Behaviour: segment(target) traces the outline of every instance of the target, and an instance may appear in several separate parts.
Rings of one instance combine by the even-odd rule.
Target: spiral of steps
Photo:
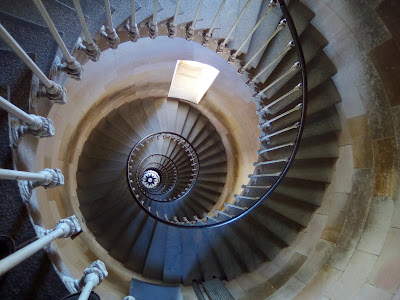
[[[169,283],[190,285],[194,280],[201,281],[217,278],[231,280],[244,273],[254,271],[261,263],[272,260],[285,248],[291,245],[300,231],[306,228],[315,210],[320,206],[326,185],[330,183],[333,163],[338,156],[338,150],[336,133],[342,129],[335,106],[341,99],[331,78],[337,72],[322,49],[328,43],[311,24],[313,13],[297,0],[286,1],[301,41],[307,68],[309,94],[305,125],[297,154],[285,177],[267,198],[248,214],[227,225],[203,228],[202,225],[214,225],[231,219],[251,207],[270,190],[285,167],[293,150],[302,110],[301,71],[297,64],[298,59],[296,49],[291,45],[292,37],[278,7],[274,7],[270,14],[236,56],[232,56],[247,37],[247,31],[263,16],[269,5],[269,1],[254,1],[251,12],[243,19],[233,37],[219,55],[227,60],[239,73],[244,84],[248,85],[254,100],[254,118],[258,118],[260,134],[258,156],[253,172],[232,199],[222,205],[218,202],[226,187],[227,169],[227,158],[225,146],[221,141],[221,135],[211,121],[193,105],[179,99],[161,98],[147,98],[129,102],[113,110],[95,126],[86,141],[80,155],[76,177],[79,208],[85,222],[98,243],[115,259],[128,269],[149,279]],[[208,44],[202,43],[209,26],[205,15],[204,19],[194,32],[193,40],[216,51],[227,30],[215,31]],[[123,28],[130,13],[116,3],[114,14],[118,20],[116,26],[122,42],[130,42],[128,34]],[[148,24],[151,10],[150,3],[142,3],[138,25],[141,39],[149,36]],[[159,35],[168,35],[166,23],[172,16],[174,7],[166,0],[159,17]],[[183,11],[176,37],[187,38],[187,29],[192,11]],[[234,23],[229,13],[221,14],[220,24]],[[262,46],[280,23],[282,27],[266,47]],[[99,38],[98,42],[104,52],[109,47]],[[239,6],[233,15],[240,13]]]

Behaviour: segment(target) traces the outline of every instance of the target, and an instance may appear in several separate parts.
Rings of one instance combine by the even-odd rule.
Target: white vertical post
[[[152,20],[147,23],[147,25],[149,32],[149,37],[153,39],[155,39],[158,34],[157,18],[158,6],[158,0],[154,0],[153,9],[153,13]]]
[[[98,61],[101,52],[97,45],[96,45],[91,37],[88,27],[86,23],[84,15],[82,9],[80,5],[79,0],[73,0],[74,5],[77,13],[78,18],[85,36],[86,41],[83,41],[83,43],[80,39],[78,42],[78,49],[84,51],[87,55],[92,61]]]
[[[100,284],[108,274],[105,265],[101,260],[97,260],[84,270],[84,275],[78,279],[74,279],[65,275],[62,280],[68,289],[71,293],[76,293],[81,290],[78,300],[87,300],[92,290]]]
[[[135,0],[131,0],[131,16],[130,21],[127,22],[124,28],[127,30],[130,40],[134,42],[139,38],[140,34],[136,23],[136,19],[135,15],[136,11],[135,4]]]
[[[46,89],[49,99],[59,103],[65,103],[67,100],[66,91],[60,85],[49,79],[46,76],[33,61],[8,32],[0,23],[0,35],[6,43],[19,57],[28,67],[39,79],[43,84]]]
[[[243,16],[249,5],[252,0],[248,0],[247,2],[240,13],[232,27],[227,36],[222,43],[218,46],[217,51],[218,52],[223,52],[223,48],[225,47],[228,42],[230,37],[234,31],[240,20]]]
[[[204,46],[208,45],[209,40],[212,36],[214,29],[216,25],[216,23],[219,17],[226,2],[226,0],[223,0],[221,4],[220,5],[219,9],[217,12],[216,16],[215,16],[210,28],[209,29],[206,34],[205,34],[203,38],[202,45]]]
[[[194,35],[194,31],[195,25],[197,21],[198,16],[200,12],[201,8],[202,5],[204,0],[200,0],[197,8],[195,13],[193,21],[191,22],[189,26],[186,30],[186,39],[188,40],[192,40]]]
[[[43,230],[43,236],[37,240],[5,258],[0,261],[0,276],[2,275],[17,265],[37,252],[41,249],[49,244],[54,240],[58,238],[66,238],[71,236],[76,233],[82,230],[81,229],[78,219],[74,216],[68,217],[70,218],[60,220],[53,229],[49,230]]]
[[[41,0],[32,0],[38,9],[41,14],[51,33],[53,37],[57,43],[63,54],[66,62],[66,68],[61,68],[66,70],[69,76],[75,79],[81,79],[82,67],[69,52],[67,48],[57,30],[54,24],[44,6]]]
[[[5,169],[0,169],[0,179],[7,180],[22,180],[33,181],[35,186],[42,186],[46,188],[50,188],[58,186],[64,184],[64,178],[62,173],[60,169],[45,169],[37,173]]]
[[[102,26],[100,31],[101,35],[105,38],[108,44],[111,48],[115,49],[117,48],[120,41],[112,22],[111,8],[110,5],[109,0],[105,0],[105,5],[107,21],[107,25],[106,26]]]

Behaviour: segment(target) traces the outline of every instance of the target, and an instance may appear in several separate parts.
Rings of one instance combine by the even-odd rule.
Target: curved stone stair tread
[[[304,228],[300,224],[273,210],[265,206],[263,202],[256,211],[252,212],[251,214],[259,224],[261,224],[271,233],[282,241],[287,245],[291,245],[294,240],[296,239],[298,232]]]
[[[263,0],[254,0],[250,2],[250,3],[247,9],[240,20],[235,30],[232,40],[227,45],[230,49],[234,49],[234,50],[238,49],[243,42],[247,37],[249,32],[251,31],[258,20],[258,17],[261,7]],[[238,15],[239,15],[247,1],[248,0],[239,0],[239,4]],[[241,50],[241,53],[245,53],[248,51],[250,44],[250,40],[245,43]]]
[[[264,19],[251,38],[248,49],[246,54],[243,58],[244,63],[247,63],[250,58],[254,56],[254,55],[260,48],[265,42],[266,38],[270,36],[282,18],[282,13],[280,9],[278,4],[274,9],[271,10],[268,16]],[[257,21],[260,19],[266,10],[269,4],[269,1],[263,1],[258,14]],[[253,67],[257,66],[260,60],[263,55],[263,51],[258,56],[254,58],[253,62],[249,67]],[[285,2],[290,3],[290,0]]]
[[[140,140],[141,136],[133,130],[133,129],[129,124],[123,117],[122,115],[117,112],[116,112],[111,116],[107,116],[104,122],[106,123],[105,126],[110,126],[110,131],[112,127],[114,131],[116,132],[112,131],[119,140],[124,143],[128,145],[132,145],[132,148],[136,143],[136,142]]]
[[[283,248],[287,247],[287,244],[276,236],[265,227],[257,221],[255,217],[251,215],[247,215],[244,220],[239,220],[237,225],[239,234],[246,237],[248,245],[253,245],[253,251],[256,252],[259,257],[264,257],[263,261],[269,260],[273,260]]]
[[[140,208],[138,212],[132,219],[130,223],[125,229],[122,233],[120,237],[112,246],[108,251],[110,255],[119,261],[124,264],[129,260],[129,256],[133,247],[133,246],[137,239],[148,217],[147,213]]]
[[[183,284],[191,284],[193,280],[202,280],[202,274],[200,266],[199,259],[197,254],[198,242],[193,234],[192,229],[186,230],[180,230],[181,244],[182,254],[181,258],[181,262],[182,270],[181,268],[182,276],[182,280]]]
[[[106,14],[105,10],[104,1],[98,0],[79,0],[80,4],[85,17],[86,22],[90,33],[92,37],[98,32],[100,27],[105,23],[106,19]],[[57,0],[55,1],[63,4],[71,9],[75,12],[75,8],[73,4],[72,0]]]
[[[30,70],[19,57],[10,50],[6,50],[0,49],[0,67],[1,71],[0,76],[0,86],[8,87],[6,92],[2,96],[6,99],[8,99],[8,91],[10,94],[10,101],[15,105],[26,112],[29,112],[29,101],[26,100],[29,99],[31,90],[32,73]],[[30,58],[35,62],[36,60],[36,55],[31,53],[27,53]],[[8,129],[6,132],[8,133]]]
[[[318,31],[311,25],[309,25],[300,37],[300,43],[301,43],[305,61],[307,65],[328,43]],[[263,82],[268,84],[281,76],[285,72],[291,68],[291,66],[298,62],[298,58],[297,53],[295,48],[292,48],[285,56],[275,67],[270,69],[270,72],[266,72],[259,77],[259,81]],[[286,77],[274,86],[269,93],[273,94],[272,93],[277,90],[293,77],[297,73],[292,73]],[[300,69],[295,72],[299,73]]]
[[[167,232],[166,237],[167,235],[165,250],[165,256],[163,270],[163,282],[170,283],[182,283],[182,245],[180,231],[177,227],[168,226]]]
[[[309,91],[310,91],[336,74],[337,71],[336,68],[324,52],[320,51],[307,65],[307,69],[308,87]],[[279,97],[288,91],[294,88],[297,84],[301,82],[301,73],[296,73],[290,80],[286,82],[283,86],[276,90],[272,88],[266,92],[266,96],[272,101]],[[288,101],[294,97],[299,97],[292,94],[284,101]]]
[[[23,48],[25,52],[36,54],[36,63],[41,70],[46,74],[49,74],[56,52],[58,46],[54,40],[47,27],[41,26],[0,11],[0,17],[2,25],[6,28],[9,33],[19,44]],[[8,46],[1,38],[0,43],[0,49],[10,50]],[[46,47],[42,47],[45,43]]]
[[[235,230],[229,226],[220,226],[220,232],[222,236],[218,238],[224,239],[229,242],[234,252],[233,253],[236,257],[241,266],[242,269],[246,270],[246,272],[251,272],[260,264],[262,260],[257,256],[255,252],[242,236]]]
[[[232,247],[221,232],[221,227],[215,227],[217,228],[208,229],[210,239],[213,249],[215,249],[218,258],[226,277],[228,281],[234,278],[245,271],[241,266],[241,264],[238,259],[234,254]]]
[[[266,202],[265,206],[284,216],[305,227],[307,226],[314,212],[317,207],[314,205],[298,200],[300,199],[293,198],[283,195],[277,193],[273,193]]]
[[[143,108],[151,126],[155,132],[160,131],[161,131],[161,127],[158,120],[157,113],[157,109],[162,99],[156,99],[153,101],[141,101],[141,104]]]
[[[150,247],[148,251],[143,270],[143,275],[151,278],[155,278],[161,280],[163,279],[163,275],[165,260],[165,250],[168,228],[168,226],[162,223],[158,222],[154,231],[152,238]]]
[[[75,10],[64,4],[58,1],[46,0],[41,0],[56,27],[58,31],[63,33],[63,40],[69,51],[72,51],[81,31],[81,28]],[[8,0],[4,0],[0,2],[0,10],[29,22],[45,27],[47,26],[43,18],[34,4],[33,1],[25,0],[14,1]]]
[[[330,183],[332,174],[331,170],[333,162],[331,158],[320,158],[318,159],[298,159],[293,162],[291,167],[286,176],[289,178],[300,178],[313,181],[318,181],[328,183]]]
[[[192,229],[193,235],[197,241],[197,246],[198,256],[200,263],[202,274],[203,280],[208,280],[214,278],[214,277],[219,278],[223,278],[225,277],[223,269],[217,257],[215,250],[212,246],[207,230],[197,229]]]
[[[265,51],[260,54],[252,61],[251,66],[254,67],[261,67],[265,66],[271,62],[286,46],[292,39],[288,26],[285,28],[270,42]],[[293,21],[295,24],[297,32],[299,36],[303,32],[315,15],[312,11],[305,7],[300,1],[296,0],[292,0],[288,5],[288,9],[292,16]],[[258,37],[260,40],[258,42],[261,46],[265,40],[265,34],[264,37],[264,41],[259,35]],[[271,32],[275,29],[281,19],[279,18],[273,28]],[[252,55],[249,50],[246,57],[251,57]],[[243,61],[247,62],[245,57]],[[282,16],[281,11],[279,16]],[[253,37],[257,39],[257,36]],[[266,78],[264,76],[263,80]]]

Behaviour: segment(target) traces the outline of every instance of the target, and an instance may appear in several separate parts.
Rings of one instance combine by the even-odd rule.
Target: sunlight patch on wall
[[[209,65],[194,61],[184,60],[178,60],[175,69],[169,92],[168,97],[178,98],[190,101],[198,104],[217,76],[220,71]]]

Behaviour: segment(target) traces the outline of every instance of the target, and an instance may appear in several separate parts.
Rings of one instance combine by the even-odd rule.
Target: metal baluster
[[[136,23],[135,12],[136,14],[135,4],[135,0],[132,0],[131,3],[131,15],[130,20],[126,23],[124,27],[127,31],[130,39],[132,42],[136,42],[140,35],[138,27]]]
[[[268,189],[272,186],[262,186],[246,185],[245,185],[240,186],[244,189],[248,190],[251,189]]]
[[[227,36],[223,41],[222,43],[218,45],[217,50],[216,52],[219,53],[223,52],[225,47],[228,42],[230,37],[233,33],[240,20],[243,16],[245,12],[250,4],[252,0],[248,0],[232,27]]]
[[[215,211],[216,213],[220,215],[223,215],[229,218],[233,218],[234,216],[222,211],[216,210]]]
[[[79,37],[78,42],[78,48],[76,49],[84,51],[91,60],[95,62],[99,60],[100,54],[101,52],[98,46],[96,45],[91,37],[88,27],[86,23],[84,15],[82,9],[80,5],[79,0],[73,0],[74,5],[77,13],[78,18],[85,36],[86,41],[82,41]]]
[[[258,174],[252,175],[254,174],[249,174],[249,178],[253,178],[268,177],[276,177],[280,176],[282,172],[275,172],[277,173],[262,174]]]
[[[245,65],[241,67],[238,71],[238,73],[242,74],[249,66],[254,59],[265,49],[273,38],[285,27],[287,22],[286,21],[284,18],[278,25],[274,32],[271,35],[264,43],[256,52]]]
[[[280,159],[268,161],[260,162],[257,163],[253,163],[253,166],[257,167],[258,166],[273,164],[275,163],[288,162],[289,158],[289,157],[281,159]]]
[[[243,196],[235,194],[234,197],[239,200],[241,199],[248,200],[259,200],[259,197],[257,197]]]
[[[41,0],[34,0],[34,3],[42,16],[50,31],[52,35],[62,52],[64,56],[64,62],[58,64],[57,67],[61,70],[66,72],[70,77],[80,81],[83,70],[81,66],[76,60],[69,52],[67,48],[57,30],[54,24],[44,6]]]
[[[262,75],[265,71],[273,65],[282,57],[291,49],[295,46],[294,42],[292,41],[288,43],[288,44],[284,49],[283,51],[278,54],[276,58],[275,58],[266,66],[255,75],[252,79],[247,82],[247,85],[250,85],[255,83],[258,77]]]
[[[211,26],[207,32],[203,37],[202,45],[205,46],[207,46],[209,42],[210,38],[211,38],[216,25],[216,23],[219,17],[226,2],[226,0],[223,0],[211,25]]]
[[[249,209],[247,207],[243,207],[235,205],[225,203],[224,205],[229,208],[232,208],[245,211],[245,210]]]
[[[264,135],[266,136],[260,137],[257,139],[260,141],[265,141],[269,142],[270,138],[277,135],[284,133],[293,129],[295,129],[299,127],[300,123],[298,122],[293,125],[285,128],[276,132],[270,134]]]
[[[11,120],[11,128],[10,128],[13,145],[17,145],[18,141],[24,134],[29,133],[34,135],[39,138],[42,137],[50,137],[54,135],[55,131],[53,123],[51,119],[39,116],[32,114],[28,114],[2,97],[0,95],[0,107],[5,110],[10,114],[20,120],[27,124],[22,126],[19,121],[15,120]]]
[[[111,48],[115,49],[117,48],[120,41],[120,39],[117,34],[115,28],[113,27],[111,11],[109,0],[105,0],[105,5],[107,21],[107,26],[103,25],[100,30],[100,34],[106,39],[107,43]]]
[[[241,50],[250,39],[256,30],[267,16],[272,9],[272,8],[276,6],[277,4],[276,0],[271,0],[266,10],[262,16],[257,22],[254,26],[253,28],[242,43],[234,53],[228,58],[228,62],[234,62],[234,61],[241,51]]]
[[[277,146],[262,150],[257,150],[257,154],[261,155],[268,152],[276,150],[287,147],[292,146],[296,145],[295,144],[294,142],[289,142],[291,143],[282,144]]]
[[[177,22],[176,24],[177,17],[179,13],[179,11],[181,0],[178,0],[176,6],[174,17],[173,16],[172,22],[167,22],[168,33],[168,37],[171,38],[175,37],[177,32],[176,33],[176,28]]]
[[[154,0],[152,20],[147,23],[147,25],[149,32],[149,37],[153,39],[155,39],[158,34],[157,18],[158,6],[158,0]]]
[[[67,103],[67,97],[66,90],[62,86],[47,78],[46,76],[33,61],[8,32],[0,23],[0,36],[6,43],[28,67],[33,73],[37,76],[44,86],[46,90],[46,96],[51,100],[56,103]]]
[[[188,40],[192,40],[194,35],[194,30],[197,20],[200,10],[204,0],[200,0],[196,11],[195,14],[193,21],[189,23],[187,28],[186,29],[186,39]]]
[[[253,96],[254,97],[265,97],[265,92],[281,80],[290,74],[300,69],[300,64],[301,63],[297,62],[293,65],[292,65],[290,69],[285,72],[279,77],[262,90],[260,92]]]
[[[302,107],[302,103],[300,103],[293,108],[279,115],[272,119],[268,120],[267,121],[257,126],[261,129],[267,127],[271,127],[271,123],[272,123],[292,113],[301,109]]]
[[[272,106],[276,104],[285,98],[294,93],[302,90],[302,83],[300,83],[297,85],[291,90],[275,100],[257,111],[257,115],[259,115],[263,113],[267,113],[269,114],[271,113],[269,109]]]
[[[207,219],[213,220],[214,222],[218,223],[221,222],[217,219],[208,215],[209,214],[204,214],[204,217]]]

